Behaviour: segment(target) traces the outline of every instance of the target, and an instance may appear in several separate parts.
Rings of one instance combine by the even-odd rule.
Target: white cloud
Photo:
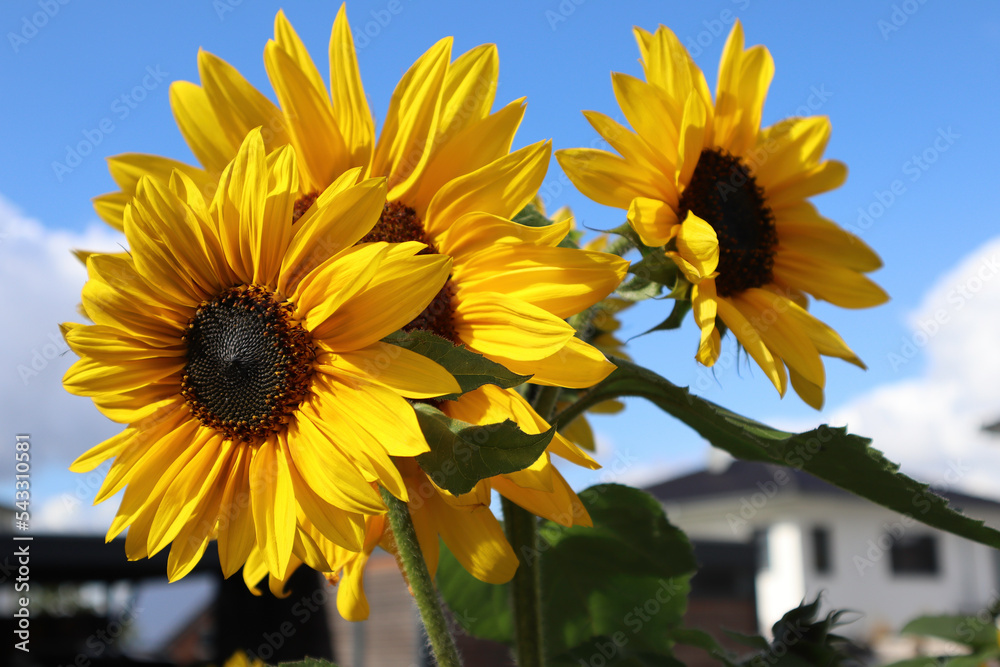
[[[903,471],[940,489],[953,489],[1000,499],[1000,436],[982,432],[982,426],[1000,421],[1000,237],[987,243],[939,279],[910,318],[911,331],[886,358],[889,366],[902,371],[921,366],[920,375],[877,388],[828,413],[831,423],[849,425],[852,432],[874,438],[874,446],[884,451],[889,458],[902,464]]]
[[[97,221],[81,233],[47,228],[38,221],[27,218],[0,195],[0,312],[4,313],[4,343],[0,348],[0,421],[4,426],[3,438],[12,440],[17,432],[31,435],[32,510],[43,511],[42,503],[65,492],[74,493],[72,477],[64,473],[70,462],[83,451],[119,431],[121,427],[104,418],[87,399],[71,396],[61,388],[62,375],[76,358],[61,340],[59,322],[82,320],[76,309],[86,276],[85,267],[70,253],[71,249],[118,251],[123,243],[121,235]],[[0,457],[0,476],[12,480],[14,456]],[[55,505],[45,508],[47,522],[58,523],[51,515]],[[6,505],[13,501],[12,491],[10,498],[0,499]],[[2,449],[13,453],[13,446]]]

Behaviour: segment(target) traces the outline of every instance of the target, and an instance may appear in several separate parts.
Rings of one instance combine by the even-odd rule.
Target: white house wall
[[[810,600],[823,591],[824,609],[853,609],[865,613],[862,618],[840,629],[841,634],[868,641],[898,630],[913,617],[929,613],[980,613],[1000,598],[997,577],[996,555],[992,549],[936,530],[875,505],[848,497],[805,495],[781,484],[770,485],[765,482],[757,491],[737,496],[665,504],[669,519],[695,539],[748,542],[755,530],[768,529],[772,568],[760,572],[757,579],[758,619],[763,633],[783,614],[804,598]],[[926,534],[937,536],[939,571],[938,576],[894,575],[891,570],[889,535],[918,536]],[[829,529],[832,571],[827,575],[815,572],[811,532],[816,525]],[[976,505],[968,513],[993,525],[1000,525],[1000,509]]]

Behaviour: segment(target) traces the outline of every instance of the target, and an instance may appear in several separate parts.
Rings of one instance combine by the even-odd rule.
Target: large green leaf
[[[554,427],[540,434],[526,434],[511,420],[483,426],[474,425],[449,417],[436,408],[426,403],[418,403],[414,405],[419,424],[431,451],[417,457],[418,464],[438,486],[454,494],[468,493],[482,479],[525,469],[540,457],[556,432]]]
[[[990,614],[986,620],[976,616],[940,616],[923,616],[909,621],[900,633],[906,634],[923,635],[937,637],[968,646],[974,650],[978,650],[986,648],[997,648],[997,629]]]
[[[542,582],[542,615],[545,620],[546,648],[553,665],[578,664],[579,656],[600,656],[609,665],[677,665],[668,660],[672,644],[667,631],[680,625],[689,589],[688,578],[697,566],[687,536],[668,522],[659,503],[651,495],[625,486],[611,484],[592,487],[579,494],[593,521],[594,527],[565,527],[545,520],[539,528],[539,551],[523,557],[540,559]],[[450,554],[442,553],[438,574],[439,590],[467,632],[475,636],[512,644],[513,629],[507,604],[507,587],[482,583],[469,575]],[[613,651],[617,662],[608,661],[607,651]]]
[[[915,658],[892,663],[884,667],[980,667],[989,664],[991,660],[995,661],[1000,653],[998,649],[982,650],[976,654],[959,656],[925,657]]]
[[[644,397],[691,427],[712,444],[741,459],[784,465],[803,470],[853,493],[923,523],[996,548],[1000,548],[1000,532],[993,529],[948,507],[947,500],[932,492],[929,487],[898,472],[898,465],[886,459],[880,451],[870,446],[870,439],[847,433],[846,429],[823,425],[808,432],[797,434],[781,431],[729,411],[697,396],[648,370],[626,361],[614,359],[618,369],[589,391],[557,417],[556,424],[567,423],[591,406],[609,399],[626,396]]]
[[[528,380],[531,376],[514,374],[501,365],[463,346],[459,346],[430,332],[417,330],[409,332],[398,331],[385,338],[384,342],[404,348],[426,357],[442,366],[453,375],[464,393],[471,391],[487,384],[493,384],[503,388],[514,387]],[[439,400],[454,400],[459,394],[441,396]]]

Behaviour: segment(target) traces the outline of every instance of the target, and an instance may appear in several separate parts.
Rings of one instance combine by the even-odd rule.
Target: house
[[[754,545],[757,567],[755,581],[758,630],[766,635],[771,625],[787,611],[822,592],[825,611],[833,609],[857,610],[858,618],[837,632],[867,646],[899,645],[894,636],[907,621],[924,614],[963,614],[977,616],[992,624],[990,610],[1000,602],[1000,552],[931,527],[860,498],[799,470],[759,463],[729,461],[646,488],[663,503],[670,521],[687,532],[692,541]],[[947,490],[934,489],[949,499],[950,505],[993,526],[1000,526],[1000,503]]]

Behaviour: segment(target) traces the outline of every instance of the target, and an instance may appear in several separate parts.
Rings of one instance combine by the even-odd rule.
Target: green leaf
[[[634,276],[672,288],[676,284],[679,273],[679,269],[672,259],[662,252],[651,252],[637,262],[633,262],[627,271]]]
[[[621,646],[615,642],[615,637],[594,637],[593,645],[581,646],[549,659],[546,663],[550,667],[579,667],[583,665],[601,665],[605,667],[684,667],[683,663],[668,655],[634,651],[627,645]]]
[[[454,494],[468,493],[482,479],[525,469],[540,457],[556,432],[554,427],[540,434],[526,434],[511,420],[483,426],[474,425],[449,417],[436,408],[426,403],[414,404],[419,425],[432,451],[417,456],[418,464],[438,486]]]
[[[632,278],[618,287],[615,292],[617,296],[630,301],[639,301],[658,297],[661,293],[663,289],[663,285],[638,276]]]
[[[937,637],[970,647],[974,650],[997,647],[997,629],[991,617],[987,623],[976,616],[960,616],[940,615],[938,616],[923,616],[912,620],[901,630],[902,634],[924,635]]]
[[[612,359],[619,368],[557,417],[557,424],[567,423],[590,407],[605,400],[626,396],[644,397],[691,427],[713,445],[727,451],[738,458],[798,468],[862,497],[926,524],[996,548],[1000,548],[1000,532],[993,529],[948,507],[947,500],[933,493],[928,486],[898,472],[898,465],[887,460],[880,451],[871,447],[869,439],[847,433],[846,429],[823,425],[808,432],[797,434],[781,431],[734,413],[699,397],[646,369],[620,359]]]
[[[1000,649],[987,649],[971,655],[958,656],[924,657],[910,659],[892,663],[885,667],[980,667],[1000,657]]]
[[[529,203],[520,211],[514,216],[513,221],[525,226],[536,227],[544,227],[553,224],[551,220],[538,210],[534,205]]]
[[[405,348],[428,358],[442,366],[454,376],[464,393],[471,391],[487,384],[493,384],[503,388],[512,388],[528,380],[531,376],[514,374],[503,366],[463,346],[459,346],[430,332],[417,330],[409,332],[398,331],[383,339],[387,343]],[[459,393],[440,397],[440,400],[453,400],[459,397]]]
[[[337,667],[336,664],[324,660],[312,658],[306,658],[300,661],[290,662],[283,662],[279,664],[279,667]]]
[[[669,660],[673,643],[666,631],[680,625],[689,589],[688,580],[696,565],[689,541],[683,532],[670,524],[657,500],[640,490],[612,484],[594,486],[579,494],[595,525],[591,528],[580,526],[566,527],[544,520],[539,529],[539,550],[521,556],[526,560],[539,557],[543,584],[542,613],[545,619],[546,649],[555,664],[564,664],[577,654],[587,656],[609,651],[606,641],[611,641],[619,658],[633,662],[609,663],[619,665],[677,665]],[[438,588],[466,631],[473,635],[511,644],[513,628],[507,603],[507,587],[482,583],[469,575],[451,555],[442,553],[438,574]]]
[[[672,311],[664,321],[645,332],[643,335],[656,331],[663,330],[669,330],[679,328],[682,324],[685,317],[692,307],[691,301],[686,299],[679,299],[675,301]]]

